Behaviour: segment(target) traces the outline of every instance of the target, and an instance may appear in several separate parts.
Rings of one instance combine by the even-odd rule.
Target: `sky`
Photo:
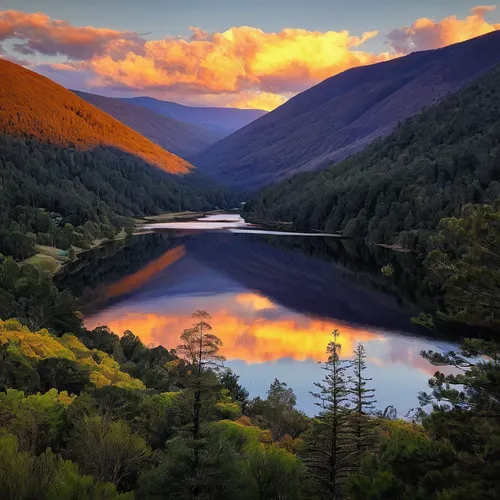
[[[43,74],[67,87],[117,97],[145,95],[189,105],[273,109],[298,93],[327,78],[353,67],[385,61],[417,51],[442,47],[500,29],[500,11],[495,4],[481,5],[476,1],[456,0],[245,0],[0,0],[0,56]]]

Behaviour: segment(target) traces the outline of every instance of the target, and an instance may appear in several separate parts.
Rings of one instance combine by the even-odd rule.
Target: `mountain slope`
[[[204,127],[187,123],[162,115],[144,107],[137,106],[123,99],[111,98],[79,91],[72,91],[78,96],[141,134],[169,151],[183,158],[187,158],[200,152],[221,139],[224,135]]]
[[[367,237],[378,242],[399,242],[413,248],[421,233],[435,229],[440,218],[460,215],[461,208],[468,203],[489,203],[500,196],[500,64],[488,73],[440,103],[409,119],[389,136],[374,143],[363,151],[323,171],[301,174],[266,189],[254,200],[247,203],[244,210],[250,219],[292,221],[295,228],[325,230],[329,232],[342,231],[344,235],[354,237]]]
[[[471,79],[500,61],[500,30],[472,40],[437,50],[416,53],[387,62],[352,69],[331,78],[300,94],[283,105],[228,137],[191,159],[195,165],[233,186],[250,191],[300,172],[324,167],[362,149],[376,138],[384,136],[391,132],[397,123],[418,112],[425,106],[432,105],[448,93],[459,89]]]
[[[148,97],[138,97],[136,98],[125,98],[120,100],[149,109],[164,116],[188,123],[205,127],[222,136],[226,136],[239,129],[247,125],[267,113],[262,110],[230,108],[206,107],[194,107],[181,105],[173,102],[164,101]]]
[[[89,150],[98,146],[111,147],[136,156],[150,164],[170,173],[187,173],[193,168],[188,162],[170,153],[98,109],[90,105],[65,88],[46,78],[8,61],[0,59],[0,132],[13,137],[30,137],[62,147],[74,147],[79,150]]]
[[[237,205],[238,200],[224,188],[220,188],[206,176],[192,169],[190,164],[160,147],[55,83],[9,62],[0,61],[0,253],[21,260],[35,254],[35,244],[68,250],[72,247],[89,248],[96,239],[111,239],[125,227],[130,232],[135,224],[130,218],[157,214],[168,211],[204,211],[217,208],[231,208]]]

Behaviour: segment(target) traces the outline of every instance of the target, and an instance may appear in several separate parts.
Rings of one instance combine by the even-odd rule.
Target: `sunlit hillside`
[[[81,150],[92,149],[98,146],[112,147],[137,156],[146,162],[170,173],[188,173],[192,167],[188,162],[163,149],[133,130],[78,97],[70,91],[48,79],[8,61],[0,59],[0,132],[15,137],[34,137],[42,141],[63,147],[74,147]]]

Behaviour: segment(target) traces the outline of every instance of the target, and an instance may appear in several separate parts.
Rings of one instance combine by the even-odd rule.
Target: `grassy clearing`
[[[47,270],[52,273],[56,273],[62,266],[62,263],[51,256],[39,253],[25,260],[24,263],[37,265]]]

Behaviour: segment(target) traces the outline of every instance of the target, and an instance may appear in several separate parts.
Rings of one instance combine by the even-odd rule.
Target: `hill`
[[[330,232],[341,231],[345,236],[366,237],[378,242],[399,242],[406,246],[414,247],[422,233],[435,229],[440,218],[460,215],[462,206],[471,203],[488,203],[500,197],[500,110],[499,105],[500,65],[454,95],[408,120],[389,136],[374,143],[363,151],[323,171],[301,174],[268,188],[245,206],[246,216],[252,219],[293,222],[294,228],[323,230]]]
[[[146,162],[170,173],[187,173],[192,167],[188,162],[168,152],[123,124],[84,101],[63,87],[44,77],[6,60],[0,60],[0,132],[13,137],[30,137],[62,147],[73,147],[79,150],[88,150],[98,146],[111,147],[139,157]]]
[[[187,158],[200,152],[221,139],[224,135],[208,128],[183,122],[155,112],[147,108],[134,105],[126,100],[106,97],[79,91],[72,91],[78,96],[141,134],[165,149],[183,158]]]
[[[237,188],[253,190],[278,181],[296,173],[325,167],[362,149],[375,139],[389,134],[399,122],[437,102],[447,94],[459,89],[473,78],[500,62],[500,31],[441,49],[415,53],[387,62],[352,69],[328,79],[292,99],[280,107],[233,134],[191,159],[196,166]]]
[[[226,136],[243,127],[266,114],[266,111],[261,110],[230,108],[208,107],[194,107],[181,105],[173,102],[164,101],[148,97],[139,97],[135,98],[125,98],[120,100],[149,109],[164,116],[195,125],[203,126],[222,136]]]

